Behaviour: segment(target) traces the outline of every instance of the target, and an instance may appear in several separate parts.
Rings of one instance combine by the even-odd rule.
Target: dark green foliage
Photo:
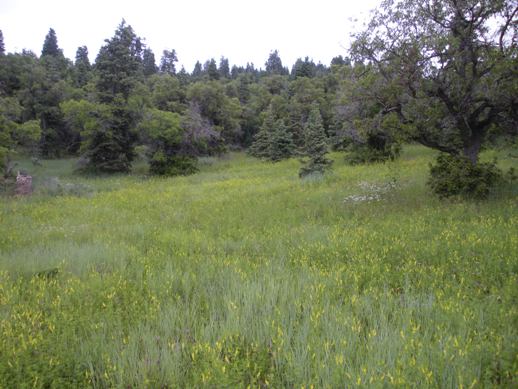
[[[168,176],[187,175],[195,173],[198,170],[196,166],[196,159],[192,157],[171,154],[170,156],[163,150],[158,150],[150,157],[149,164],[151,173],[157,175]]]
[[[184,145],[184,130],[181,125],[181,119],[178,114],[154,109],[147,111],[140,126],[149,147],[149,153],[150,173],[160,175],[181,175],[194,173],[196,170],[196,159]]]
[[[314,62],[307,57],[306,56],[304,60],[298,58],[292,68],[291,74],[293,78],[302,77],[307,77],[311,78],[315,76],[317,71],[317,68]]]
[[[45,38],[43,46],[41,55],[42,57],[47,56],[51,56],[55,57],[62,56],[63,54],[61,49],[59,49],[57,41],[57,37],[55,31],[51,27],[48,33]]]
[[[275,51],[270,52],[268,59],[265,63],[265,68],[266,72],[270,75],[275,75],[273,74],[281,75],[288,74],[287,69],[283,68],[282,61],[277,50],[273,50]]]
[[[275,162],[292,157],[295,153],[296,148],[294,143],[292,134],[288,130],[282,119],[276,119],[272,108],[270,105],[263,123],[259,131],[255,136],[254,141],[249,150],[250,155]]]
[[[97,171],[110,172],[128,172],[135,155],[134,146],[136,139],[135,125],[136,117],[133,104],[129,104],[131,94],[141,78],[141,43],[131,27],[122,21],[112,38],[106,41],[106,45],[102,47],[97,58],[96,65],[98,98],[100,103],[106,104],[110,107],[111,119],[96,131],[92,131],[84,143],[85,156],[88,161],[87,169]]]
[[[0,32],[0,56],[6,55],[5,54],[5,47],[3,33],[1,29]]]
[[[299,177],[304,177],[311,174],[322,174],[332,166],[332,160],[326,158],[328,151],[327,139],[323,125],[322,120],[318,106],[314,105],[312,109],[305,127],[305,142],[303,152],[304,156],[307,158],[304,163],[299,172]]]
[[[201,63],[198,61],[197,60],[193,69],[192,74],[191,74],[194,79],[198,79],[202,76],[203,72]]]
[[[153,51],[149,48],[145,48],[143,52],[143,56],[142,61],[143,72],[145,76],[149,76],[154,74],[157,73],[158,69],[155,62],[155,57]]]
[[[75,58],[74,69],[74,76],[75,86],[82,87],[86,85],[91,78],[91,66],[88,55],[88,50],[86,46],[82,46],[77,49]]]
[[[262,125],[259,130],[254,137],[254,141],[248,150],[249,154],[257,158],[265,159],[269,159],[272,139],[271,138],[271,132],[273,128],[275,123],[275,119],[273,113],[271,109],[269,109]]]
[[[112,103],[119,99],[127,100],[131,92],[139,78],[140,60],[138,53],[139,40],[131,27],[122,21],[115,32],[115,34],[111,39],[107,40],[105,45],[101,48],[96,60],[96,71],[98,76],[96,85],[99,97],[100,103]]]
[[[217,80],[220,78],[220,74],[217,67],[216,61],[213,58],[211,59],[205,63],[204,67],[204,71],[208,76],[210,80]]]
[[[369,88],[366,94],[377,104],[382,115],[397,112],[400,121],[407,126],[409,138],[435,149],[452,154],[463,154],[475,165],[488,131],[496,126],[502,131],[515,129],[518,118],[516,114],[518,84],[516,74],[516,28],[513,23],[517,12],[515,1],[482,1],[388,0],[375,11],[367,29],[356,34],[351,53],[356,61],[370,63],[375,75],[382,79],[379,87]]]
[[[160,67],[160,72],[169,74],[170,75],[175,75],[176,73],[176,62],[178,62],[176,51],[174,49],[172,50],[164,50],[163,53],[161,60]],[[153,57],[153,63],[154,61],[154,55]]]
[[[230,71],[229,62],[227,58],[223,57],[221,57],[219,65],[219,73],[222,79],[223,78],[229,79],[230,77]]]
[[[226,95],[225,90],[221,82],[211,80],[209,81],[199,81],[189,86],[187,90],[187,99],[199,106],[202,116],[207,119],[216,131],[220,132],[226,143],[231,144],[238,144],[241,136],[241,129],[239,120],[241,116],[241,106],[238,98],[232,98]]]
[[[288,130],[282,119],[278,119],[271,130],[270,141],[269,154],[267,158],[272,161],[275,162],[292,157],[295,153],[295,145],[293,141],[293,136]]]
[[[503,174],[497,167],[495,162],[473,164],[467,157],[442,153],[437,158],[436,165],[430,165],[430,177],[427,183],[430,187],[439,197],[444,198],[455,196],[460,196],[466,198],[482,199],[487,198],[491,190],[499,183],[503,181]]]
[[[368,132],[365,137],[365,141],[357,142],[352,142],[348,148],[349,152],[346,156],[346,162],[353,164],[373,163],[384,162],[390,160],[394,160],[399,157],[401,148],[400,144],[391,140],[388,134],[383,132]]]

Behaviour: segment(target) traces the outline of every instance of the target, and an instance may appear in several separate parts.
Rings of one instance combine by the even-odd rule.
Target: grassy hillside
[[[352,167],[343,164],[341,155],[335,155],[335,170],[323,179],[298,180],[298,161],[266,164],[237,153],[221,160],[205,160],[200,173],[187,177],[163,179],[145,177],[142,166],[131,176],[91,178],[72,175],[73,161],[44,161],[44,166],[30,169],[36,177],[36,194],[30,198],[0,200],[0,387],[267,387],[474,387],[518,385],[518,188],[500,190],[488,202],[440,201],[428,193],[425,182],[433,152],[414,146],[406,148],[402,159],[390,164]],[[500,154],[501,166],[517,166],[517,161]]]

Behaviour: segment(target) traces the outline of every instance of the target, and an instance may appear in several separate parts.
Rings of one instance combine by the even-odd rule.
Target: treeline
[[[397,158],[402,142],[417,142],[447,154],[439,158],[435,179],[460,181],[467,173],[471,181],[482,182],[484,187],[453,189],[460,193],[465,190],[486,193],[485,186],[491,186],[499,174],[495,165],[478,163],[479,153],[486,142],[503,136],[514,137],[517,131],[518,85],[516,5],[511,1],[392,1],[385,2],[374,14],[366,29],[357,33],[347,57],[336,56],[329,65],[317,64],[307,57],[296,61],[291,70],[285,67],[277,51],[272,51],[261,69],[251,64],[231,67],[227,58],[197,62],[192,72],[177,68],[178,59],[175,50],[164,50],[158,63],[153,52],[124,20],[100,50],[93,65],[89,61],[87,47],[78,47],[74,63],[65,58],[54,31],[50,28],[39,57],[31,52],[5,53],[2,35],[0,46],[0,150],[4,172],[8,175],[12,151],[22,146],[45,158],[80,155],[83,170],[104,172],[127,172],[141,147],[147,155],[152,173],[169,175],[190,173],[196,170],[196,157],[219,154],[230,149],[248,149],[252,155],[273,161],[301,154],[310,158],[300,172],[303,176],[314,170],[322,172],[330,165],[325,156],[328,148],[349,150],[347,159],[352,163],[374,162]],[[459,170],[458,176],[444,178],[437,171]]]
[[[5,162],[6,149],[19,145],[29,146],[41,158],[56,158],[80,154],[85,169],[108,172],[124,172],[129,170],[136,155],[135,146],[145,145],[152,172],[160,174],[181,174],[195,170],[195,156],[218,154],[230,149],[246,149],[253,143],[267,116],[282,122],[286,132],[293,138],[293,147],[281,157],[291,156],[304,143],[304,128],[312,108],[317,107],[327,135],[332,136],[340,130],[335,112],[341,81],[351,68],[350,63],[341,57],[335,58],[331,66],[316,64],[308,58],[297,60],[290,72],[283,64],[278,52],[273,50],[262,69],[250,64],[231,67],[227,58],[209,59],[203,65],[198,61],[191,73],[177,67],[178,58],[175,50],[164,50],[158,64],[151,48],[145,46],[132,28],[123,21],[101,49],[93,65],[89,62],[87,46],[78,47],[74,63],[63,56],[54,30],[50,28],[39,57],[34,52],[5,53],[2,45],[0,79],[0,111],[5,135],[10,134],[10,140],[3,140]],[[24,123],[31,123],[33,132],[29,136],[19,137]]]

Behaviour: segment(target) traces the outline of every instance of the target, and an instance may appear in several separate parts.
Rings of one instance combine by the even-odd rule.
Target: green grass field
[[[515,185],[495,193],[487,202],[441,201],[430,194],[425,184],[433,152],[409,145],[398,162],[353,167],[343,164],[343,156],[336,153],[334,171],[322,179],[299,180],[296,159],[269,165],[236,153],[222,159],[205,159],[197,175],[167,179],[147,178],[141,165],[132,176],[84,177],[73,175],[73,161],[44,161],[44,166],[35,168],[21,162],[35,177],[35,194],[29,198],[0,198],[0,388],[118,387],[123,388],[249,388],[439,387],[443,388],[518,387],[518,190]],[[485,159],[497,153],[502,167],[518,166],[518,161],[501,152],[486,152]],[[57,175],[65,190],[45,188],[46,179]]]

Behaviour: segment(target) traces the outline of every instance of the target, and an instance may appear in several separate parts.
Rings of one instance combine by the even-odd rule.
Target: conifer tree
[[[160,69],[161,73],[166,73],[171,75],[175,75],[176,73],[176,62],[178,62],[176,51],[174,49],[172,50],[164,50],[161,58]]]
[[[313,106],[304,129],[305,140],[304,149],[304,154],[307,158],[300,170],[299,175],[301,178],[314,173],[322,174],[331,167],[332,161],[326,158],[328,151],[328,146],[326,141],[326,137],[319,109],[317,105],[313,105]]]
[[[47,56],[51,56],[56,57],[63,56],[63,52],[59,49],[57,41],[57,37],[54,29],[50,28],[48,33],[45,38],[43,46],[41,55],[42,57]]]
[[[275,119],[272,111],[270,107],[260,129],[256,134],[254,138],[254,141],[248,150],[249,154],[255,157],[260,158],[268,159],[270,154],[271,135],[271,131],[275,123]]]
[[[155,56],[153,52],[150,48],[145,48],[143,52],[143,58],[142,62],[143,68],[143,72],[145,76],[149,76],[154,74],[157,73],[157,67],[155,61]]]
[[[3,35],[2,30],[0,30],[0,56],[3,56],[5,53],[5,47]]]
[[[271,132],[269,152],[268,159],[274,162],[289,158],[294,155],[295,151],[295,145],[293,141],[293,136],[288,130],[283,120],[279,118],[274,124],[273,128]]]
[[[141,74],[140,41],[130,26],[123,20],[116,31],[114,37],[106,41],[106,45],[101,48],[96,61],[97,82],[96,84],[99,102],[108,105],[111,111],[111,117],[105,128],[101,128],[92,132],[84,142],[85,156],[88,160],[86,169],[97,171],[112,172],[126,172],[130,170],[131,163],[135,155],[134,146],[136,139],[135,118],[128,102],[130,96]]]
[[[91,65],[88,56],[88,50],[86,46],[82,46],[77,48],[74,66],[74,77],[75,83],[77,87],[82,87],[87,84],[90,78],[91,70]]]
[[[198,60],[195,64],[194,68],[191,75],[195,79],[200,78],[202,75],[203,74],[202,67],[201,63]]]
[[[230,71],[229,62],[227,58],[223,57],[221,57],[219,65],[219,73],[222,78],[226,78],[229,79],[230,77]]]

